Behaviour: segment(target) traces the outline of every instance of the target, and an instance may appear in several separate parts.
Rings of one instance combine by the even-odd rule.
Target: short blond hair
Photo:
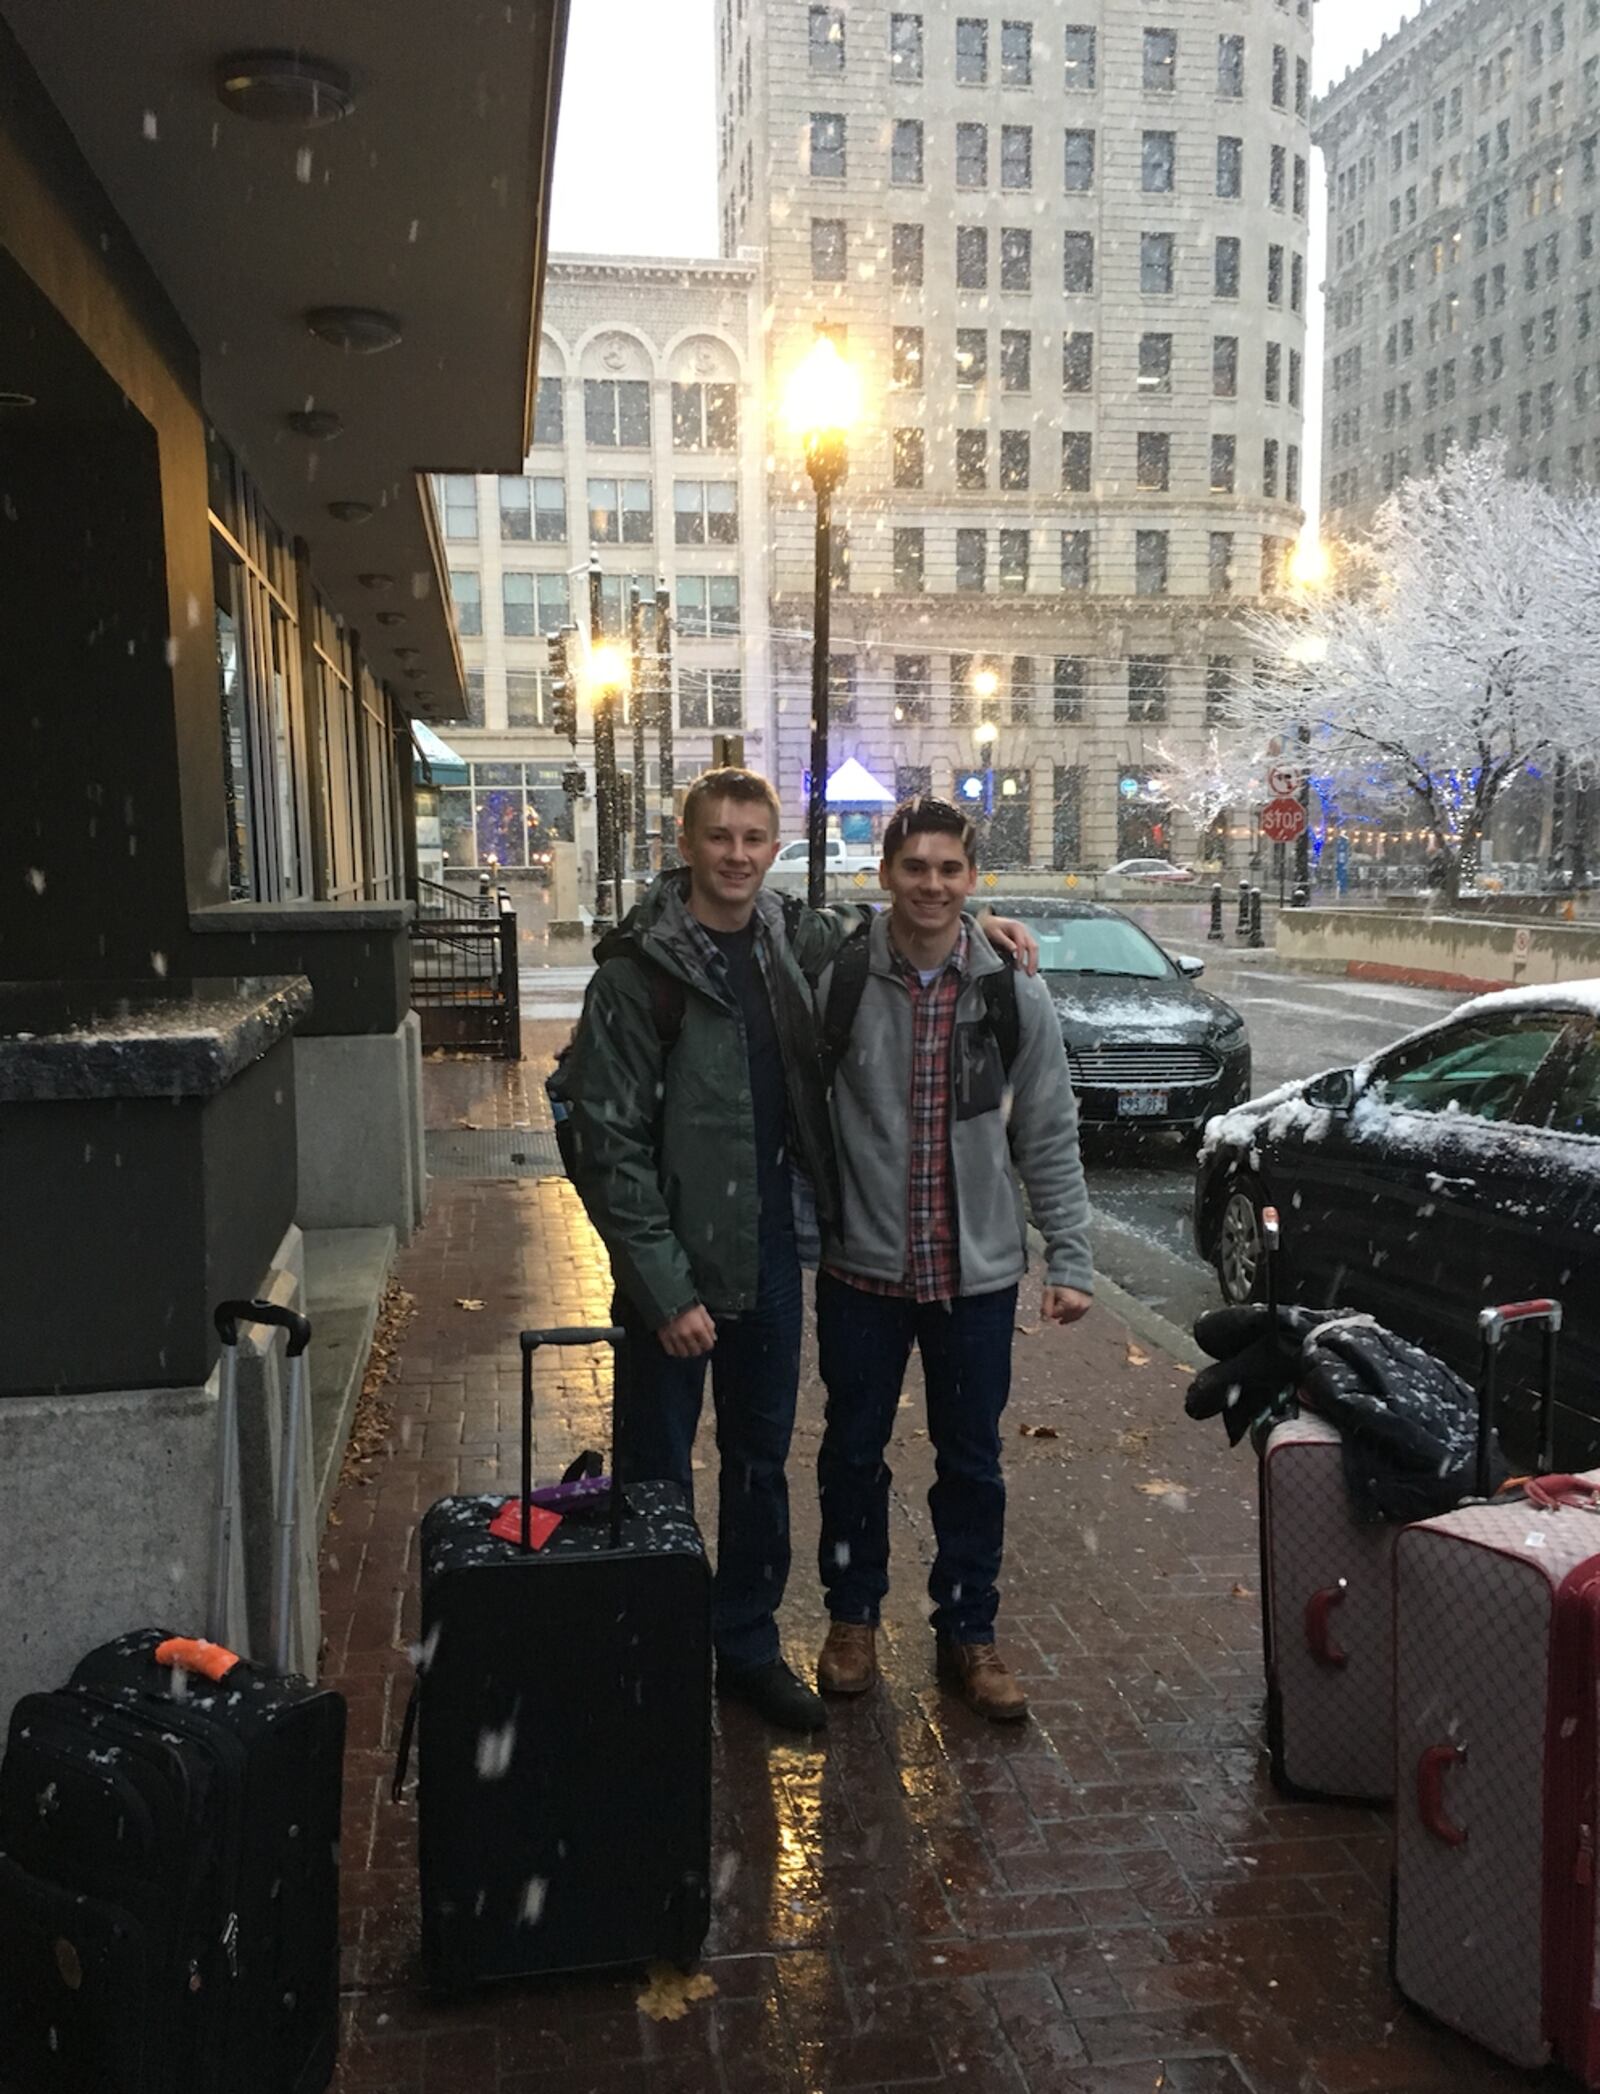
[[[699,812],[707,803],[725,799],[748,805],[763,804],[771,815],[773,834],[777,833],[781,813],[778,795],[769,780],[755,772],[732,766],[710,769],[700,774],[686,790],[681,817],[685,833],[693,833]]]

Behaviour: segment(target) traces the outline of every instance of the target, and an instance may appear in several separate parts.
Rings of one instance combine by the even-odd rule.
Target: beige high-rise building
[[[835,510],[842,530],[832,611],[833,761],[853,754],[892,792],[978,793],[975,724],[997,725],[993,861],[1067,868],[1198,845],[1151,787],[1200,748],[1246,658],[1233,607],[1276,583],[1300,522],[1309,170],[1311,0],[1077,0],[979,11],[973,0],[807,5],[801,0],[717,0],[720,209],[724,252],[764,254],[772,480],[771,570],[778,782],[796,816],[807,756],[813,537],[810,490],[797,449],[776,418],[786,376],[821,326],[836,332],[862,374],[867,412]]]
[[[1317,105],[1316,136],[1327,158],[1329,230],[1323,490],[1331,528],[1358,531],[1400,481],[1435,468],[1453,445],[1507,438],[1513,467],[1561,488],[1593,481],[1600,456],[1591,428],[1600,409],[1600,281],[1596,274],[1596,211],[1600,206],[1600,0],[1432,0]]]

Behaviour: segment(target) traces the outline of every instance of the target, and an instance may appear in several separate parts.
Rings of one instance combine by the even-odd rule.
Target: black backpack
[[[825,1083],[830,1092],[849,1042],[870,970],[869,926],[863,926],[843,945],[835,961],[819,1035],[819,1049]],[[1005,1074],[1009,1077],[1020,1047],[1020,1021],[1013,961],[1008,956],[1001,971],[980,977],[988,1030],[996,1042]]]

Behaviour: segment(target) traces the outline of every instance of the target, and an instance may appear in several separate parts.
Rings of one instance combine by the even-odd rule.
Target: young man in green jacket
[[[825,1724],[824,1704],[783,1660],[776,1622],[790,1561],[786,1466],[797,1400],[801,1327],[801,1261],[817,1217],[831,1223],[836,1184],[809,987],[872,909],[811,912],[761,889],[778,849],[778,801],[768,781],[731,768],[703,774],[686,794],[679,844],[685,866],[662,876],[596,952],[600,962],[560,1083],[574,1183],[612,1259],[616,1319],[629,1335],[618,1357],[618,1439],[624,1476],[668,1480],[692,1491],[692,1452],[710,1359],[720,1459],[719,1528],[712,1611],[719,1687],[785,1728],[809,1733]]]

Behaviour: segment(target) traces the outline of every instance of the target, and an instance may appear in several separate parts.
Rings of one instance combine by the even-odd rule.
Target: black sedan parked
[[[1104,904],[1029,896],[993,897],[995,912],[1024,921],[1040,945],[1039,970],[1057,1006],[1082,1122],[1150,1129],[1177,1128],[1197,1138],[1209,1118],[1248,1097],[1251,1063],[1244,1021],[1231,1006],[1194,985],[1205,964],[1197,958],[1170,955],[1129,917]]]
[[[1566,1308],[1556,1419],[1558,1463],[1586,1468],[1600,1459],[1600,982],[1519,989],[1479,998],[1357,1068],[1336,1069],[1245,1104],[1208,1128],[1196,1177],[1196,1239],[1231,1302],[1262,1296],[1262,1209],[1275,1205],[1283,1226],[1279,1286],[1283,1298],[1367,1311],[1473,1377],[1478,1372],[1477,1312],[1488,1304],[1553,1294]],[[1507,1421],[1524,1457],[1530,1445],[1527,1389],[1531,1360],[1524,1369],[1520,1412]]]

